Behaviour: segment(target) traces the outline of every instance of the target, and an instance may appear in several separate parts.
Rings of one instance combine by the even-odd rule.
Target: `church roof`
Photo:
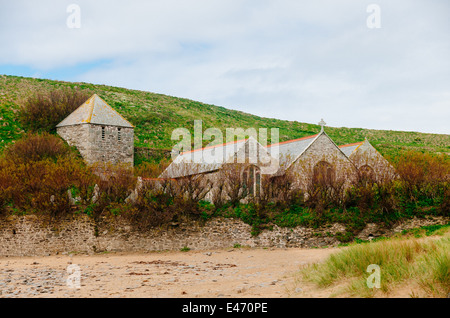
[[[183,176],[214,171],[220,169],[223,163],[228,162],[229,158],[240,151],[247,142],[254,142],[262,147],[262,145],[252,138],[236,141],[235,142],[212,146],[182,153],[178,156],[168,168],[161,174],[160,178],[176,178]],[[321,132],[317,134],[296,139],[269,145],[266,148],[266,155],[277,159],[278,169],[272,174],[275,176],[284,174],[287,169],[291,166],[320,135],[324,134],[328,136],[322,129]],[[365,141],[335,147],[338,147],[347,158],[362,145]],[[213,163],[209,160],[209,163],[202,160],[214,157],[217,150],[224,154],[223,161]],[[193,159],[197,151],[203,159],[200,161]],[[330,139],[333,144],[335,143]]]
[[[360,142],[343,145],[339,146],[339,147],[344,154],[348,157],[360,146],[365,142],[363,141],[364,142]]]
[[[244,154],[245,148],[243,146],[252,144],[253,149],[259,149],[256,147],[261,147],[264,155],[268,155],[263,146],[253,138],[249,138],[240,140],[193,150],[184,152],[177,156],[173,162],[169,166],[160,176],[160,178],[177,178],[190,175],[211,172],[218,170],[226,163],[235,162],[237,158],[241,158],[242,160],[249,159],[248,154]]]
[[[300,138],[278,143],[267,146],[269,149],[275,146],[279,147],[278,148],[279,160],[281,165],[287,169],[297,158],[313,141],[319,134],[309,136]]]
[[[102,99],[96,94],[95,94],[57,125],[56,127],[70,126],[73,125],[86,124],[86,123],[103,125],[125,127],[133,128],[133,125],[125,119]]]

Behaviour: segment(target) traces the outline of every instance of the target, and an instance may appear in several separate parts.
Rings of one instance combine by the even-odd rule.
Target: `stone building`
[[[391,164],[374,148],[366,138],[364,141],[340,146],[339,147],[342,151],[356,167],[359,178],[368,178],[373,179],[379,182],[393,178],[397,175],[395,170]]]
[[[261,183],[263,173],[269,178],[281,178],[286,175],[292,187],[299,188],[305,191],[318,183],[338,183],[345,187],[362,175],[374,177],[378,180],[394,176],[395,172],[389,163],[367,140],[352,144],[337,146],[324,130],[323,124],[321,130],[318,134],[275,144],[264,147],[252,138],[247,139],[236,142],[233,148],[226,144],[199,149],[181,154],[172,163],[160,176],[161,179],[169,179],[181,180],[187,177],[197,176],[210,182],[210,192],[207,197],[211,202],[214,195],[214,190],[230,182],[230,167],[234,166],[235,173],[240,180],[242,188],[247,190],[248,195],[259,196],[264,187]],[[253,144],[253,149],[258,149],[257,159],[250,163],[239,163],[234,160],[240,152],[248,155],[252,153],[244,150]],[[223,162],[209,164],[196,160],[193,154],[197,153],[197,158],[209,158],[212,151],[218,151],[225,154]],[[267,169],[268,161],[273,169]],[[277,154],[276,158],[271,156]]]
[[[133,165],[134,155],[134,126],[125,119],[102,99],[95,94],[56,126],[58,134],[72,146],[76,146],[86,163],[91,164],[100,162],[116,164],[121,163]]]
[[[228,200],[232,196],[233,189],[242,184],[242,190],[245,190],[248,195],[259,196],[261,191],[261,175],[273,165],[278,166],[274,159],[263,145],[251,137],[250,138],[181,153],[175,159],[159,177],[159,179],[168,179],[183,180],[202,187],[206,192],[205,200],[214,201],[219,194],[223,200]],[[218,194],[216,190],[222,188],[223,186],[227,187],[227,190]]]
[[[318,134],[298,139],[288,141],[275,145],[269,147],[279,146],[280,164],[280,169],[272,176],[277,177],[285,175],[289,177],[293,187],[305,190],[314,183],[324,183],[341,182],[346,185],[353,181],[355,174],[355,167],[349,159],[326,133],[322,128],[321,132]]]

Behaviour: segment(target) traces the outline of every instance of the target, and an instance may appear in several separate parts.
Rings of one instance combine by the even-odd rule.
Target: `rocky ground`
[[[43,257],[0,258],[0,297],[40,298],[49,297],[79,298],[90,297],[178,297],[293,297],[328,296],[319,294],[311,294],[309,288],[296,282],[296,272],[303,265],[324,260],[327,256],[336,251],[336,248],[316,249],[264,249],[234,248],[223,250],[176,252],[162,252],[142,254],[119,254],[113,253],[89,255],[59,255]],[[77,276],[80,278],[78,286]]]

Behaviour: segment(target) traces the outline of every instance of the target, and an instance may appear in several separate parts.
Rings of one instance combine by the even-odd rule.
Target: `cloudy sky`
[[[397,1],[329,0],[304,1],[298,0],[234,0],[82,1],[68,0],[12,1],[0,0],[0,74],[4,74],[111,85],[187,98],[267,117],[316,123],[323,117],[329,126],[414,131],[450,134],[450,2],[446,0]],[[74,3],[79,10],[72,10]]]

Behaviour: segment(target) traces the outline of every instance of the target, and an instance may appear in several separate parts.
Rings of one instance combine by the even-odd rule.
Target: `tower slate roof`
[[[96,94],[95,94],[62,121],[55,127],[59,127],[83,124],[93,124],[113,126],[133,128],[134,126],[125,119],[102,99]]]

